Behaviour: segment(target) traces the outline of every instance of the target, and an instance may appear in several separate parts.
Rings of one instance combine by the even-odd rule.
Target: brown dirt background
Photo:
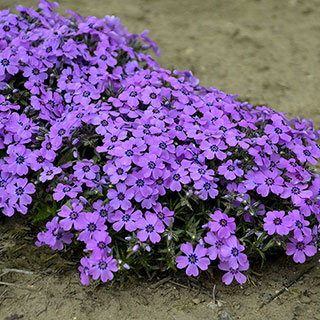
[[[286,112],[292,117],[310,118],[320,127],[320,36],[320,0],[198,0],[60,0],[61,12],[70,9],[81,14],[102,17],[108,14],[118,16],[130,32],[140,33],[146,29],[150,30],[150,36],[160,47],[162,55],[157,59],[162,67],[190,70],[199,78],[202,85],[215,87],[232,94],[238,93],[241,99],[257,105],[267,105],[279,111]],[[119,285],[91,285],[87,288],[80,285],[75,261],[65,260],[66,256],[51,256],[56,252],[34,248],[34,232],[13,218],[0,225],[0,275],[3,268],[16,268],[34,271],[32,275],[10,272],[0,278],[0,320],[31,319],[91,320],[110,319],[184,319],[218,319],[222,320],[239,319],[282,319],[299,320],[320,319],[320,268],[316,266],[302,277],[278,298],[259,310],[259,306],[315,262],[310,261],[304,265],[295,265],[289,257],[275,256],[260,270],[258,265],[254,270],[262,275],[250,274],[250,281],[242,286],[234,284],[228,287],[221,283],[221,273],[213,267],[213,277],[205,277],[197,282],[187,282],[186,278],[179,274],[178,286],[169,281],[154,288],[156,281],[136,280]],[[13,8],[18,4],[29,6],[36,3],[28,0],[0,0],[0,9]],[[216,284],[216,300],[212,299],[211,290]]]

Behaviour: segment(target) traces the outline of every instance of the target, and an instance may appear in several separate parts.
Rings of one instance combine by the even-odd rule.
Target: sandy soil
[[[291,115],[314,119],[316,127],[320,127],[319,91],[320,79],[320,0],[230,0],[226,1],[212,0],[191,1],[185,0],[60,0],[61,10],[70,9],[85,15],[103,16],[107,14],[119,16],[130,32],[141,32],[149,28],[150,34],[164,53],[157,59],[163,67],[193,71],[203,85],[216,87],[228,93],[239,93],[240,98],[254,104],[267,105],[279,111],[287,112]],[[195,283],[178,274],[162,284],[157,283],[160,279],[127,282],[122,285],[92,285],[88,288],[81,287],[76,270],[78,261],[60,255],[52,256],[55,252],[48,250],[38,249],[33,246],[35,232],[18,224],[13,218],[0,227],[0,275],[3,268],[15,268],[34,271],[32,275],[10,272],[0,278],[0,319],[63,319],[85,320],[98,319],[205,319],[320,319],[320,306],[318,302],[320,291],[320,269],[317,265],[311,270],[307,269],[315,262],[309,262],[304,265],[296,265],[287,257],[275,256],[260,270],[258,265],[253,269],[261,275],[251,274],[248,283],[241,287],[237,285],[225,286],[220,281],[222,273],[213,268],[212,277],[207,275]],[[260,305],[305,271],[303,276],[279,297],[260,309]],[[16,4],[31,5],[34,1],[24,0],[0,0],[0,9],[13,8]],[[216,299],[212,299],[212,289],[215,284]]]

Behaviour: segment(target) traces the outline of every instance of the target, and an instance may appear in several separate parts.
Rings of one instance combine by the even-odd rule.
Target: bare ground
[[[239,93],[240,98],[254,104],[267,105],[279,111],[288,112],[290,116],[298,116],[312,119],[318,129],[320,124],[320,72],[320,0],[267,0],[203,0],[199,1],[183,0],[60,0],[61,10],[69,9],[87,15],[102,17],[107,14],[119,16],[130,32],[141,32],[149,28],[150,35],[159,45],[163,53],[158,60],[163,67],[193,71],[203,85],[216,87],[228,93]],[[78,261],[71,257],[35,247],[35,231],[21,225],[17,219],[7,220],[0,228],[0,276],[6,268],[34,271],[33,275],[11,271],[0,277],[0,320],[31,319],[91,320],[110,319],[218,319],[222,320],[239,319],[320,319],[320,269],[314,260],[302,265],[295,265],[289,256],[276,255],[260,270],[259,265],[255,265],[247,283],[242,286],[234,284],[228,287],[221,283],[222,272],[213,267],[210,273],[194,282],[177,273],[162,283],[156,278],[151,280],[137,279],[112,285],[92,284],[88,288],[81,286],[76,268]],[[0,9],[13,8],[16,4],[31,5],[34,1],[20,0],[0,0]],[[267,302],[281,290],[285,292],[260,309],[261,304]],[[212,298],[212,290],[215,285],[216,298]],[[291,283],[287,291],[283,289]]]

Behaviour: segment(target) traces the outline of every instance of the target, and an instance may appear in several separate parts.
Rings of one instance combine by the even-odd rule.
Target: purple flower
[[[78,267],[78,269],[80,272],[80,280],[82,284],[88,286],[90,281],[89,270],[91,266],[91,263],[90,263],[88,258],[86,257],[84,257],[80,259],[81,266]]]
[[[109,189],[107,195],[107,197],[111,200],[110,204],[114,209],[118,209],[120,206],[123,210],[127,210],[130,209],[132,205],[130,199],[132,199],[134,195],[134,192],[131,187],[131,189],[127,189],[126,185],[122,183],[118,183],[116,187],[117,187],[117,190],[113,189]]]
[[[247,264],[247,257],[245,254],[241,253],[245,248],[240,244],[238,240],[235,236],[230,236],[226,241],[224,246],[222,246],[221,250],[221,254],[224,260],[224,261],[228,261],[231,268],[236,269],[240,266],[238,265],[243,265]]]
[[[100,232],[95,233],[93,237],[93,239],[89,239],[86,243],[86,248],[93,251],[91,257],[98,259],[107,256],[107,254],[111,252],[111,250],[108,246],[111,242],[111,237],[110,237],[108,232],[102,231],[98,231]]]
[[[182,269],[186,267],[187,267],[186,272],[187,275],[197,277],[199,273],[198,267],[202,270],[207,270],[209,265],[210,265],[210,260],[206,257],[205,257],[207,253],[207,249],[203,247],[204,246],[198,244],[194,250],[191,243],[188,242],[181,245],[181,251],[187,256],[178,256],[176,259],[177,264],[177,268]]]
[[[307,186],[309,185],[299,184],[301,183],[294,184],[286,182],[285,184],[286,186],[280,196],[281,198],[285,198],[291,197],[292,202],[296,205],[299,205],[305,199],[312,197],[313,193],[311,190],[303,190],[309,187]]]
[[[264,230],[266,230],[267,231],[269,235],[273,235],[276,231],[279,235],[287,235],[290,231],[293,223],[291,217],[287,215],[286,217],[284,211],[268,211],[264,220]]]
[[[224,160],[227,156],[226,153],[221,150],[227,150],[227,147],[223,141],[221,140],[211,140],[207,141],[203,141],[200,146],[200,149],[205,151],[203,153],[206,158],[210,160],[215,158],[215,157],[220,160]]]
[[[125,229],[130,232],[135,231],[137,228],[135,223],[138,219],[142,218],[142,212],[139,210],[133,211],[136,209],[132,208],[124,212],[120,210],[116,211],[112,218],[113,224],[113,229],[118,232],[125,226]]]
[[[105,282],[113,279],[113,272],[117,272],[118,270],[117,264],[117,260],[113,258],[112,254],[111,256],[107,257],[102,257],[98,259],[95,258],[97,257],[91,256],[89,259],[90,265],[91,263],[91,267],[88,271],[88,274],[91,275],[94,280],[96,280],[100,277],[102,282]]]
[[[248,262],[243,265],[240,265],[236,268],[234,268],[230,267],[228,262],[224,261],[218,265],[219,269],[226,271],[228,271],[227,273],[223,275],[222,280],[226,285],[230,285],[234,278],[235,278],[238,283],[243,284],[245,283],[247,278],[239,271],[244,271],[248,270],[249,266],[249,264]]]
[[[195,191],[195,194],[199,196],[199,198],[203,200],[207,200],[208,199],[208,195],[211,199],[214,199],[219,193],[217,189],[217,185],[214,182],[210,181],[202,180],[202,179],[194,183],[194,188],[198,190]]]
[[[165,186],[171,190],[172,191],[181,191],[182,187],[181,188],[181,183],[184,184],[188,184],[191,180],[187,171],[182,167],[181,166],[178,170],[172,173],[171,174],[170,178],[165,182]]]
[[[84,159],[80,162],[76,162],[78,163],[72,168],[76,171],[74,173],[77,177],[79,179],[88,178],[86,179],[92,180],[96,178],[96,176],[100,169],[98,165],[93,165],[92,161],[86,160],[88,159]]]
[[[69,232],[64,232],[59,223],[58,217],[54,217],[51,221],[46,224],[47,231],[43,235],[43,241],[47,244],[54,250],[62,250],[64,246],[63,247],[63,243],[65,243],[69,244],[72,242],[73,234]]]
[[[51,164],[46,164],[48,165],[44,165],[43,172],[40,174],[39,181],[44,182],[50,180],[52,180],[55,176],[56,175],[61,173],[62,171],[63,170],[59,167],[60,168],[55,167]]]
[[[212,232],[217,232],[217,236],[220,238],[229,238],[230,235],[234,233],[236,226],[236,225],[234,221],[236,220],[232,217],[229,218],[227,214],[223,213],[219,210],[216,210],[214,214],[210,215],[210,216],[213,221],[208,222],[208,226]]]
[[[78,239],[78,240],[86,242],[86,243],[91,239],[98,233],[102,231],[106,230],[105,219],[101,218],[98,212],[90,213],[92,212],[86,212],[80,216],[78,220],[78,226],[79,230],[84,230],[79,234]]]
[[[111,183],[116,184],[120,181],[122,181],[126,179],[127,177],[127,173],[130,169],[131,167],[129,164],[128,166],[122,165],[120,159],[116,159],[113,164],[106,164],[103,168],[104,172],[109,176]]]
[[[237,176],[238,177],[244,176],[243,175],[243,170],[238,167],[236,163],[232,160],[228,160],[227,162],[218,167],[218,171],[220,175],[224,175],[224,177],[228,180],[235,180]]]
[[[293,255],[293,258],[294,262],[299,263],[303,263],[307,260],[306,259],[305,255],[309,256],[309,257],[314,255],[318,252],[317,251],[316,247],[312,244],[312,238],[311,236],[307,236],[300,241],[294,238],[290,238],[290,242],[287,243],[287,249],[286,254],[289,255]]]
[[[78,194],[78,193],[82,191],[81,187],[77,186],[73,186],[66,184],[59,183],[55,189],[54,190],[53,199],[57,201],[63,200],[62,199],[66,196],[68,196],[70,198],[75,198]]]
[[[277,124],[273,125],[267,124],[264,131],[269,137],[270,140],[275,144],[279,142],[279,139],[282,143],[287,143],[291,141],[291,136],[290,136],[286,133],[289,131],[287,127],[281,124]]]
[[[58,213],[59,216],[65,218],[65,219],[60,220],[60,224],[62,228],[66,231],[70,230],[73,225],[76,231],[77,230],[81,230],[80,218],[83,213],[83,211],[82,213],[83,208],[82,204],[75,202],[71,202],[71,209],[69,206],[65,205],[62,206],[60,211]]]
[[[118,98],[122,101],[126,101],[129,106],[132,107],[137,107],[139,103],[140,94],[140,90],[139,89],[134,87],[135,86],[129,86],[125,91],[120,94]]]
[[[144,242],[149,238],[152,243],[155,243],[160,242],[161,238],[162,237],[158,234],[164,232],[164,226],[163,224],[156,215],[148,211],[145,214],[145,218],[140,218],[140,219],[136,221],[136,227],[142,230],[138,231],[137,236],[140,241]]]
[[[197,181],[201,179],[204,179],[209,181],[213,179],[212,176],[214,176],[214,171],[211,169],[207,169],[207,166],[201,166],[196,164],[192,164],[189,169],[190,173],[190,177],[195,181]]]
[[[211,245],[208,249],[207,255],[208,255],[211,260],[215,260],[218,256],[220,260],[223,260],[223,257],[221,253],[221,249],[222,247],[225,243],[225,239],[221,238],[219,238],[212,232],[208,232],[204,239],[204,240],[206,243]]]
[[[17,56],[13,56],[11,55],[11,51],[9,48],[0,53],[0,76],[6,73],[4,72],[6,71],[12,75],[16,74],[19,70],[18,66],[19,64],[18,60],[19,60]]]
[[[28,194],[32,194],[36,192],[36,190],[34,184],[30,183],[27,182],[29,181],[25,178],[23,179],[19,178],[16,180],[14,180],[7,185],[7,192],[10,194],[9,199],[9,205],[11,206],[17,203],[21,206],[20,207],[24,208],[24,206],[30,204],[32,201],[32,197]],[[26,213],[26,209],[24,209],[25,212],[22,213]]]
[[[291,212],[289,212],[289,216],[292,222],[292,228],[294,231],[294,238],[299,241],[302,241],[304,238],[304,236],[311,236],[311,229],[310,229],[306,227],[310,224],[309,221],[304,220],[303,216],[302,216],[298,210],[294,210]]]
[[[255,174],[254,178],[254,182],[258,185],[257,189],[257,193],[260,194],[264,197],[268,196],[268,195],[270,191],[278,195],[282,193],[284,189],[283,186],[283,182],[284,182],[283,178],[279,176],[279,171],[277,170],[269,171],[271,170],[262,170],[264,171],[259,171]]]
[[[10,145],[8,149],[8,151],[9,157],[4,158],[5,161],[6,159],[7,165],[5,165],[5,170],[12,173],[13,174],[17,174],[20,176],[25,175],[27,174],[29,169],[28,166],[28,158],[31,152],[28,148],[27,150],[24,145],[13,146],[15,145]]]
[[[170,211],[167,207],[161,207],[163,206],[159,203],[156,204],[156,205],[152,207],[158,218],[161,222],[162,221],[165,225],[170,226],[171,221],[173,224],[174,218],[173,219],[174,214],[174,211]]]

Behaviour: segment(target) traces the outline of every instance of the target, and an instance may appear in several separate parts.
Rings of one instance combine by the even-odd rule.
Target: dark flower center
[[[97,227],[95,223],[90,222],[87,226],[88,231],[93,232],[97,229]]]
[[[125,198],[125,197],[124,193],[121,192],[117,194],[119,195],[117,196],[119,200],[124,200]]]
[[[292,193],[297,195],[298,194],[300,193],[300,189],[297,187],[293,187],[292,189]]]
[[[266,184],[269,185],[269,186],[274,184],[274,180],[271,178],[267,178],[266,180]]]
[[[235,166],[231,165],[228,165],[227,168],[227,170],[232,171],[236,170],[235,169]]]
[[[8,25],[4,25],[6,26],[3,26],[3,30],[6,32],[10,31],[10,27]]]
[[[223,227],[227,226],[227,220],[225,219],[221,219],[219,222],[219,224]]]
[[[16,163],[19,165],[23,164],[25,160],[25,157],[23,155],[19,155],[16,159]]]
[[[299,229],[303,229],[303,223],[302,225],[301,221],[297,220],[296,223],[295,222],[297,228]]]
[[[150,96],[151,99],[156,99],[157,95],[155,93],[151,93]]]
[[[116,171],[116,172],[118,175],[122,175],[124,172],[125,171],[121,168],[118,168]]]
[[[10,65],[10,61],[7,59],[2,59],[1,61],[1,65],[5,67]]]
[[[159,147],[163,150],[165,150],[167,148],[167,144],[163,142],[162,141],[159,145]]]
[[[154,226],[151,224],[149,224],[145,226],[145,228],[146,232],[151,233],[154,231]]]
[[[89,172],[90,171],[90,167],[88,166],[84,166],[83,169],[84,172]]]
[[[142,187],[143,187],[145,183],[144,180],[140,179],[139,178],[136,182],[136,185],[141,188]]]
[[[124,214],[122,218],[123,221],[126,222],[130,221],[131,216],[128,214]]]
[[[180,180],[181,176],[180,174],[174,174],[173,176],[173,180],[178,181]]]
[[[304,150],[303,152],[305,156],[310,156],[311,154],[312,153],[308,150]]]
[[[126,156],[130,157],[134,155],[134,154],[133,150],[129,149],[130,150],[125,151]]]
[[[217,152],[219,149],[217,145],[212,145],[211,147],[210,145],[210,150],[213,152]]]
[[[71,191],[71,188],[69,187],[64,187],[63,190],[63,192],[67,192]]]
[[[274,129],[275,133],[280,134],[282,133],[282,129],[277,127],[277,128]]]
[[[211,189],[211,184],[208,182],[206,182],[203,186],[205,190],[207,190]]]
[[[108,266],[107,262],[103,261],[99,261],[98,266],[99,269],[103,270],[107,269]]]
[[[131,91],[133,92],[130,92],[129,96],[131,97],[135,97],[139,94],[135,91]]]
[[[65,129],[61,129],[58,131],[58,135],[61,136],[65,134],[66,132],[66,130]]]
[[[278,217],[273,220],[273,221],[275,225],[281,225],[282,223],[282,219],[281,219]]]
[[[188,255],[188,262],[192,264],[196,264],[198,262],[198,258],[196,254],[192,253]]]
[[[305,244],[301,241],[300,241],[296,243],[296,249],[300,251],[303,251],[305,248]]]
[[[238,248],[234,247],[231,249],[231,254],[235,257],[237,257],[239,255],[239,251]]]
[[[78,213],[74,211],[72,211],[69,215],[70,219],[73,220],[77,219],[78,217]]]
[[[148,167],[151,169],[155,169],[156,165],[155,162],[151,161],[148,162]]]
[[[109,123],[105,120],[102,120],[101,123],[102,126],[107,126],[108,124]]]
[[[83,94],[84,97],[88,97],[92,94],[88,91],[84,91]]]
[[[16,188],[16,192],[15,190],[17,196],[22,196],[24,193],[24,188],[20,187]]]

